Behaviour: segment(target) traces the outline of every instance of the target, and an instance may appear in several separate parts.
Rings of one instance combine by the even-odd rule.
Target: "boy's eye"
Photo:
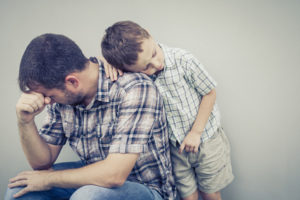
[[[147,64],[145,68],[144,71],[149,69],[150,65],[149,63],[148,66]]]
[[[155,57],[157,52],[156,53],[156,49],[152,56],[153,57]]]

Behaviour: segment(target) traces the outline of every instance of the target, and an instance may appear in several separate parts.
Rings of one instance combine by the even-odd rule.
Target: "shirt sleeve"
[[[198,59],[194,57],[191,53],[186,52],[182,57],[181,61],[185,71],[186,78],[188,82],[199,94],[203,96],[206,95],[213,89],[217,86],[217,82],[211,77],[205,69],[204,65],[200,63]]]
[[[161,112],[163,112],[163,104],[158,92],[156,88],[151,81],[143,81],[145,82],[136,84],[132,87],[126,91],[124,91],[123,98],[118,111],[119,113],[117,123],[116,131],[111,144],[109,152],[112,153],[143,153],[147,151],[148,147],[148,143],[153,133],[153,128],[155,123],[159,123],[157,121],[161,115]]]
[[[59,106],[58,104],[55,104],[51,105],[47,105],[47,110],[46,117],[42,126],[39,131],[40,136],[45,140],[45,142],[55,145],[64,145],[66,142],[67,138],[66,138],[64,133],[63,128],[61,117],[59,110]]]

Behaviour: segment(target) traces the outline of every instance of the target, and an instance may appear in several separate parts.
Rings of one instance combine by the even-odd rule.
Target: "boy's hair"
[[[47,33],[37,37],[32,40],[27,47],[22,57],[19,70],[19,87],[23,92],[27,92],[38,86],[42,86],[48,89],[52,89],[55,88],[60,89],[64,89],[65,85],[65,77],[69,74],[76,71],[80,71],[84,69],[86,64],[88,60],[83,54],[80,48],[70,39],[65,36],[56,34],[51,34]]]
[[[101,42],[102,54],[104,57],[111,65],[124,71],[126,71],[125,67],[131,65],[135,64],[138,58],[138,53],[142,51],[141,46],[142,40],[149,38],[150,34],[143,28],[137,24],[131,21],[121,21],[114,24],[110,27],[106,29],[105,34]]]

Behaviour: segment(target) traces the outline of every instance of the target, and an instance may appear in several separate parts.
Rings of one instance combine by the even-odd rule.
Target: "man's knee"
[[[105,190],[109,190],[108,189],[93,185],[86,185],[81,187],[74,192],[70,198],[70,200],[83,200],[81,199],[90,200],[94,200],[99,199],[99,196],[101,196],[101,199],[105,199],[105,194]]]
[[[5,200],[16,200],[13,196],[25,187],[17,187],[15,188],[8,188],[5,195]],[[21,197],[17,199],[19,200],[26,200],[33,199],[28,195],[24,195],[26,196],[21,196]]]

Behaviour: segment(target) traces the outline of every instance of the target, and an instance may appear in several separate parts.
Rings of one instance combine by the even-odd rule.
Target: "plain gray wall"
[[[1,59],[0,76],[1,100],[0,181],[0,199],[4,194],[8,179],[22,170],[29,169],[20,145],[16,124],[15,105],[20,94],[17,83],[17,76],[20,60],[26,46],[34,37],[47,32],[64,34],[74,40],[82,49],[87,57],[100,55],[100,41],[106,27],[117,21],[130,19],[147,28],[156,40],[173,47],[179,47],[190,50],[205,66],[218,83],[217,92],[217,100],[221,110],[223,125],[232,144],[232,161],[235,178],[234,182],[222,192],[224,200],[273,200],[300,199],[299,190],[300,180],[299,129],[300,111],[299,107],[300,71],[300,5],[299,1],[286,0],[236,1],[187,1],[164,0],[159,1],[131,0],[110,1],[48,0],[0,0],[0,45]],[[77,160],[67,144],[59,160]],[[36,121],[40,125],[42,115]]]

